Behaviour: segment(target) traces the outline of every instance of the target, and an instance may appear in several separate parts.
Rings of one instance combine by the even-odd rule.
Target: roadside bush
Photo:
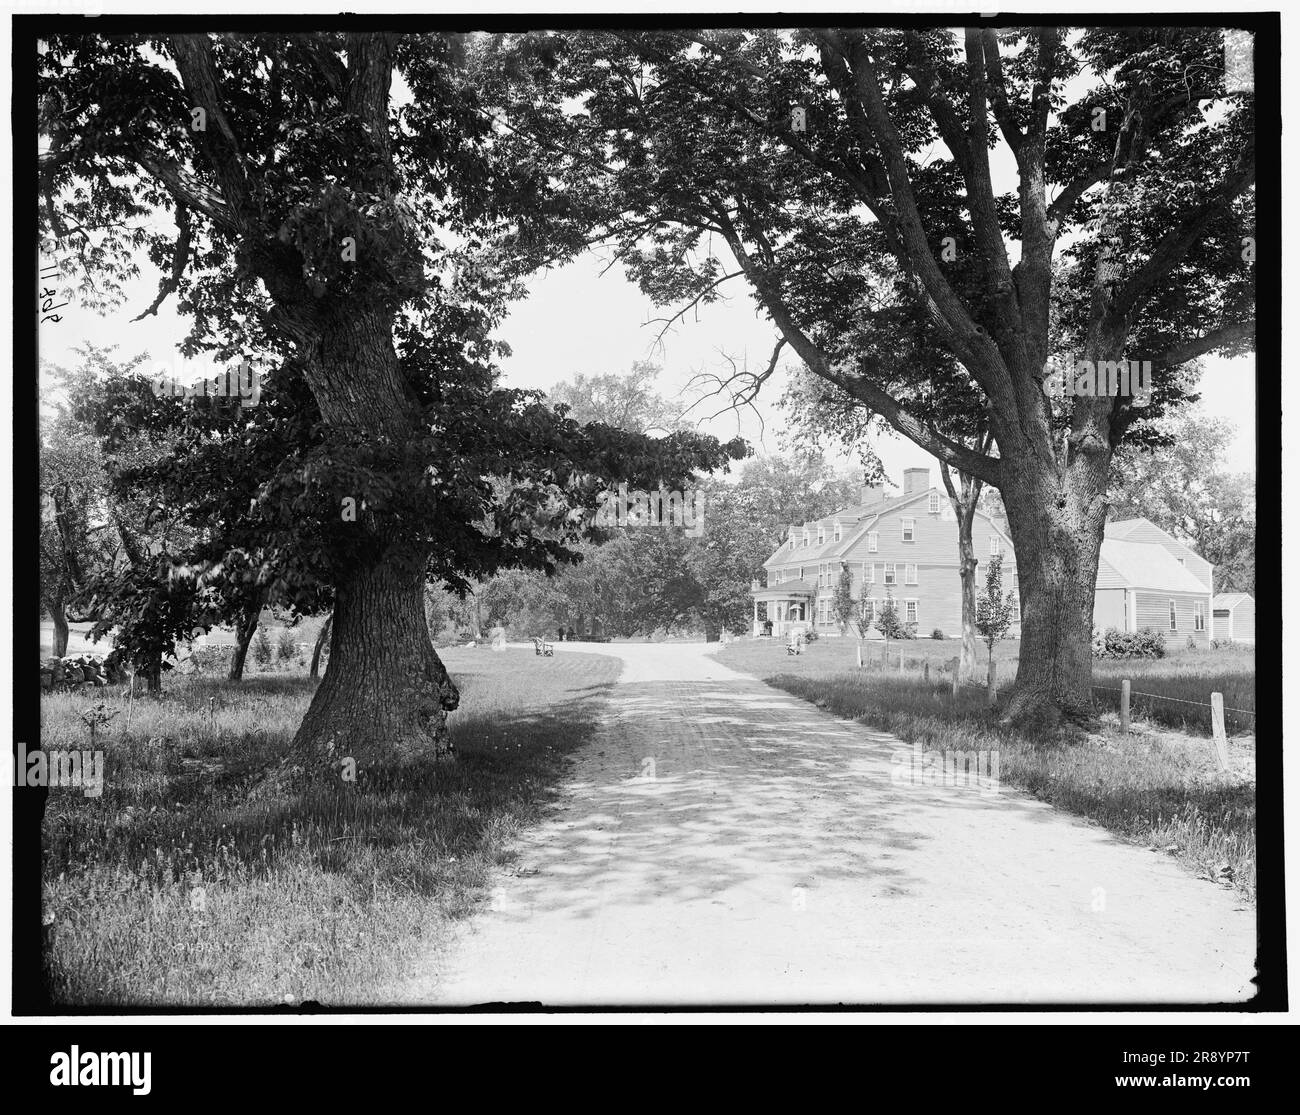
[[[1189,635],[1186,642],[1186,650],[1195,651],[1198,649],[1198,644],[1193,636]]]
[[[1165,637],[1161,631],[1151,628],[1143,628],[1134,633],[1125,633],[1111,626],[1101,636],[1094,632],[1093,643],[1093,656],[1097,658],[1124,659],[1163,658],[1166,652]]]
[[[253,641],[252,650],[255,662],[264,669],[270,665],[273,655],[273,648],[269,637],[264,627],[259,626]]]
[[[946,637],[944,633],[941,629],[936,628],[931,632],[931,639],[940,641],[944,640]]]
[[[1226,650],[1232,648],[1233,644],[1232,639],[1212,639],[1209,645],[1211,650]]]
[[[276,651],[278,659],[283,662],[288,662],[294,657],[297,647],[292,631],[288,627],[280,629],[276,645]]]
[[[805,643],[816,641],[819,636],[815,629],[810,629],[804,633],[804,639]]]

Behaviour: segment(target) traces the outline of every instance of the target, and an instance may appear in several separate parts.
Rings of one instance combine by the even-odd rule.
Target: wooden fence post
[[[1220,770],[1227,770],[1229,765],[1222,693],[1215,692],[1211,694],[1213,741]]]
[[[1121,684],[1120,719],[1120,729],[1123,734],[1128,734],[1130,730],[1130,709],[1131,683],[1130,679],[1124,679]]]

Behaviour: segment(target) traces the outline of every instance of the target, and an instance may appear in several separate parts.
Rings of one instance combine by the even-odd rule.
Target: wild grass
[[[1060,808],[1087,818],[1126,839],[1173,854],[1193,872],[1231,885],[1253,901],[1255,892],[1255,798],[1253,782],[1207,770],[1205,748],[1185,746],[1186,741],[1155,732],[1123,737],[1112,731],[1068,743],[1040,741],[1001,727],[987,707],[984,690],[969,686],[953,696],[949,682],[868,670],[836,671],[825,658],[821,672],[807,658],[800,673],[785,672],[780,660],[761,675],[768,682],[828,711],[892,733],[929,751],[999,751],[1000,779]],[[740,642],[724,649],[719,656],[723,663],[742,670],[755,655]]]
[[[1133,712],[1156,722],[1207,736],[1212,733],[1211,693],[1223,693],[1226,732],[1255,732],[1256,687],[1255,682],[1255,651],[1251,646],[1226,649],[1192,651],[1186,649],[1160,660],[1100,661],[1094,663],[1094,700],[1108,708],[1118,708],[1120,682],[1127,677],[1131,682]]]
[[[1134,694],[1131,705],[1133,715],[1204,736],[1211,735],[1210,693],[1223,693],[1228,733],[1255,731],[1255,653],[1253,647],[1189,650],[1183,645],[1171,645],[1164,659],[1093,660],[1094,699],[1101,708],[1118,709],[1120,681],[1130,679]],[[779,672],[798,677],[826,677],[843,672],[857,672],[857,639],[850,637],[821,637],[796,656],[787,655],[782,639],[744,639],[728,645],[722,653],[727,664],[765,678]],[[889,642],[887,650],[881,640],[870,640],[861,646],[865,672],[887,676],[898,672],[901,655],[905,660],[905,676],[922,674],[928,662],[932,678],[939,679],[948,661],[960,654],[957,640],[918,639]],[[994,654],[1001,688],[1013,681],[1018,666],[1019,642],[1009,639],[997,645]],[[988,652],[983,643],[978,644],[976,674],[979,679],[986,677]]]
[[[128,731],[123,712],[99,738],[107,763],[103,796],[93,799],[70,787],[52,790],[43,828],[44,911],[50,996],[61,1005],[218,1007],[295,1003],[382,1005],[385,992],[409,974],[436,981],[438,964],[456,926],[481,900],[491,869],[510,861],[512,837],[538,817],[564,770],[566,757],[595,730],[597,698],[618,674],[618,660],[586,654],[538,660],[530,651],[447,651],[445,659],[462,692],[461,709],[449,718],[458,757],[359,791],[319,790],[253,802],[248,793],[261,769],[284,753],[315,685],[304,677],[253,677],[237,685],[202,677],[168,678],[162,700],[135,700]],[[86,730],[76,716],[86,697],[51,695],[42,702],[43,747],[87,747]]]

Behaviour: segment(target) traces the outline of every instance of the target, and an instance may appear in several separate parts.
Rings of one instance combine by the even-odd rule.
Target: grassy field
[[[1132,681],[1132,716],[1207,736],[1211,733],[1210,694],[1216,691],[1224,694],[1225,717],[1228,733],[1254,733],[1255,653],[1252,647],[1192,651],[1183,646],[1171,646],[1164,660],[1098,660],[1094,662],[1094,697],[1100,707],[1117,709],[1121,680]],[[764,678],[780,672],[795,677],[823,678],[844,672],[857,672],[857,639],[824,637],[804,646],[802,655],[787,655],[783,639],[745,639],[729,645],[724,652],[728,663]],[[886,650],[883,640],[870,641],[862,645],[863,666],[871,673],[898,673],[901,654],[907,675],[922,675],[927,662],[936,681],[943,665],[960,653],[957,640],[917,639],[891,642]],[[1000,686],[1013,679],[1018,665],[1018,641],[1000,642],[994,653]],[[984,644],[978,644],[978,678],[985,678],[988,654]]]
[[[1208,740],[1137,719],[1133,736],[1120,736],[1113,716],[1103,717],[1103,730],[1072,743],[1045,743],[1000,728],[986,706],[983,690],[970,686],[953,697],[950,682],[933,675],[928,683],[919,664],[899,676],[895,657],[890,671],[856,668],[856,641],[823,639],[793,657],[764,640],[736,642],[719,652],[720,662],[759,677],[834,714],[862,722],[937,751],[998,750],[1001,779],[1059,807],[1085,817],[1123,837],[1174,855],[1196,873],[1231,885],[1253,900],[1255,889],[1254,737],[1242,734],[1230,739],[1231,769],[1221,774],[1216,770]],[[1226,677],[1249,678],[1249,707],[1253,708],[1253,654],[1235,651],[1175,654],[1162,662],[1109,663],[1098,671],[1100,678],[1131,676],[1134,690],[1206,693]],[[919,640],[903,644],[908,655],[935,647],[955,648],[955,643]],[[999,653],[999,677],[1013,677]],[[1247,700],[1244,681],[1234,699]],[[879,644],[869,646],[879,656]]]
[[[536,658],[530,651],[485,649],[447,650],[443,658],[462,691],[461,708],[449,718],[459,758],[391,787],[359,794],[328,792],[248,803],[248,790],[260,769],[284,751],[309,700],[313,683],[301,675],[257,676],[237,685],[205,677],[167,678],[161,701],[136,700],[128,731],[124,711],[99,734],[107,765],[103,795],[93,799],[74,789],[51,790],[43,832],[44,910],[51,992],[59,1004],[210,1007],[283,1003],[384,1004],[406,974],[433,975],[455,924],[477,906],[492,868],[508,861],[511,837],[539,815],[565,769],[565,758],[594,732],[599,698],[618,674],[618,660],[589,654]],[[89,697],[53,694],[42,698],[42,746],[85,749],[88,732],[77,716]]]

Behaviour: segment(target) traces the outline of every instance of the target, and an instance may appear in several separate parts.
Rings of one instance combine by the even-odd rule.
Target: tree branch
[[[171,273],[162,279],[157,295],[151,304],[132,321],[139,321],[147,316],[156,315],[157,311],[169,294],[173,293],[178,289],[189,258],[192,240],[192,232],[188,210],[182,205],[178,204],[175,208],[175,218],[178,228],[178,236],[174,246]]]

